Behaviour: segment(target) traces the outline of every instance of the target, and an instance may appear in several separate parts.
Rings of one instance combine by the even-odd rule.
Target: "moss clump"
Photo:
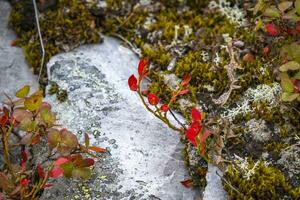
[[[212,69],[212,65],[208,63],[204,63],[202,60],[201,52],[199,51],[191,51],[184,57],[179,60],[176,64],[175,69],[175,73],[178,77],[182,77],[187,74],[190,74],[192,78],[191,85],[197,88],[197,92],[203,92],[207,90],[202,86],[207,85],[211,85],[219,93],[223,92],[228,83],[227,74],[226,76],[226,71],[223,67],[217,71],[213,71]]]
[[[275,167],[266,166],[265,162],[261,161],[257,161],[256,164],[253,160],[248,160],[245,167],[249,170],[236,169],[233,165],[230,165],[224,175],[224,178],[229,181],[232,186],[236,188],[240,192],[237,192],[231,188],[228,184],[224,183],[224,187],[228,194],[229,199],[243,199],[247,200],[252,199],[266,200],[273,199],[300,199],[300,187],[296,188],[289,184],[283,173]],[[248,177],[244,177],[246,173],[249,173],[250,168],[255,170]]]
[[[95,27],[95,18],[90,13],[82,0],[60,0],[58,3],[57,8],[53,10],[48,10],[42,13],[39,19],[46,53],[45,60],[45,64],[54,55],[63,51],[68,51],[84,43],[94,43],[102,41],[98,32],[99,31]],[[18,44],[24,49],[26,58],[28,62],[34,69],[34,73],[38,73],[40,68],[42,55],[37,29],[36,27],[24,28],[21,24],[25,17],[20,10],[23,6],[21,4],[17,4],[11,14],[11,22],[17,32],[22,34]],[[46,76],[46,72],[44,71],[43,75]],[[30,13],[34,14],[33,9]],[[23,2],[28,2],[27,0]]]
[[[68,99],[68,95],[67,90],[65,90],[61,89],[57,83],[56,82],[52,82],[50,87],[48,91],[48,94],[53,95],[55,94],[57,98],[58,101],[60,102],[64,102]]]

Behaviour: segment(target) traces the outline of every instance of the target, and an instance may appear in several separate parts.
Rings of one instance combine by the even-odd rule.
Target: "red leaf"
[[[205,131],[204,132],[201,136],[199,142],[201,144],[203,144],[207,137],[208,137],[212,134],[207,130]]]
[[[6,122],[7,124],[8,118],[6,115],[3,115],[1,119],[1,125],[4,126],[5,126]]]
[[[202,120],[202,116],[200,112],[195,108],[192,108],[191,113],[193,123],[194,122],[198,122]]]
[[[148,64],[148,60],[146,59],[141,59],[138,65],[138,73],[141,77],[142,76],[146,73],[145,66],[146,68]]]
[[[265,24],[265,32],[269,35],[274,37],[279,35],[280,34],[280,30],[279,27],[272,23],[267,23],[269,24]]]
[[[63,170],[59,167],[56,167],[50,171],[50,177],[55,178],[57,178],[63,174]]]
[[[44,178],[45,176],[44,170],[43,169],[41,165],[39,164],[41,163],[38,163],[37,168],[38,173],[40,178]]]
[[[191,179],[188,179],[181,181],[181,184],[186,187],[189,188],[193,185],[193,180]]]
[[[26,163],[28,159],[28,153],[26,151],[22,151],[21,154],[22,159],[21,164],[22,170],[25,171],[26,169]]]
[[[95,162],[94,159],[90,158],[85,158],[87,159],[83,159],[76,167],[80,168],[84,167],[88,167],[93,166]]]
[[[163,112],[167,112],[169,109],[168,105],[164,104],[160,107],[160,110]]]
[[[297,21],[295,29],[299,34],[300,32],[300,21]]]
[[[195,140],[198,134],[198,132],[194,129],[190,127],[190,128],[186,130],[185,134],[189,141],[195,146],[197,146],[196,143],[196,141]]]
[[[70,161],[68,159],[64,157],[61,157],[57,159],[54,164],[56,167],[66,163]]]
[[[94,146],[90,146],[92,147],[88,147],[90,148],[88,149],[98,153],[104,153],[108,151],[106,149]]]
[[[11,42],[11,46],[13,46],[13,47],[17,46],[17,40],[12,40]]]
[[[159,99],[155,94],[151,93],[148,95],[148,100],[150,105],[154,105],[154,106],[158,104],[159,103]]]
[[[133,75],[131,75],[128,80],[128,83],[130,90],[135,91],[137,91],[138,85],[137,84],[137,80],[135,76]]]
[[[195,121],[197,122],[193,122],[190,127],[190,128],[194,130],[198,133],[201,131],[202,127],[202,126],[199,122]]]
[[[36,135],[32,138],[31,143],[32,145],[37,144],[40,140],[40,135],[38,134]]]
[[[30,182],[31,181],[26,178],[22,178],[24,179],[21,179],[20,183],[22,187],[23,186],[24,188],[24,186],[28,186]]]
[[[181,82],[181,86],[185,86],[188,85],[191,79],[191,76],[187,74],[187,76],[186,74],[183,78],[183,81]]]
[[[206,149],[206,145],[204,142],[203,144],[201,144],[200,154],[203,158],[205,155]]]
[[[180,90],[179,95],[183,95],[189,93],[189,89],[186,89],[181,91]]]

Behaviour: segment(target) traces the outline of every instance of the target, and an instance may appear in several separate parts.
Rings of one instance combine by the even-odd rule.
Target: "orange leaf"
[[[98,153],[103,153],[107,152],[107,150],[103,148],[95,146],[91,146],[90,148],[89,146],[89,150],[91,150]]]
[[[192,186],[193,184],[193,180],[191,179],[187,179],[182,181],[181,180],[181,184],[186,187],[188,188]]]

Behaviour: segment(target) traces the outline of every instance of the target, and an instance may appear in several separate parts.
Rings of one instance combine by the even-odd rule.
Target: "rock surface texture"
[[[183,187],[180,182],[188,177],[182,156],[182,146],[180,142],[180,137],[155,118],[144,108],[137,95],[131,92],[127,85],[127,80],[130,75],[135,72],[138,59],[131,51],[123,47],[117,40],[106,37],[103,44],[83,46],[71,52],[55,56],[48,64],[49,79],[58,83],[62,89],[67,89],[69,98],[65,103],[58,103],[55,96],[49,96],[47,100],[52,104],[54,109],[58,114],[61,124],[80,135],[85,132],[90,133],[95,145],[106,147],[110,153],[104,156],[96,165],[94,177],[83,186],[82,193],[69,193],[70,197],[81,199],[85,197],[95,199],[195,199],[200,195],[189,189]],[[62,189],[59,187],[54,187],[51,191]],[[52,196],[55,192],[50,192],[45,194]]]

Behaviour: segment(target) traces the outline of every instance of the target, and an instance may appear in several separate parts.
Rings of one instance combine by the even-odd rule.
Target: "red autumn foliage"
[[[60,168],[60,167],[56,167],[50,171],[50,177],[55,178],[56,178],[60,177],[63,173],[63,169]]]
[[[138,85],[137,84],[137,80],[135,76],[133,75],[131,75],[128,80],[128,83],[130,90],[135,91],[137,91]]]
[[[0,194],[5,194],[8,199],[37,199],[42,192],[43,188],[50,186],[47,182],[50,177],[56,178],[62,175],[68,178],[75,178],[88,179],[91,174],[91,167],[96,162],[91,157],[83,158],[83,153],[89,156],[96,157],[89,150],[89,141],[85,141],[86,147],[78,143],[76,135],[63,128],[59,130],[54,127],[57,127],[55,114],[51,110],[51,106],[43,100],[42,92],[39,91],[30,95],[30,86],[27,85],[16,92],[17,100],[13,100],[8,97],[9,101],[5,102],[6,107],[0,107],[0,125],[1,135],[7,136],[2,138],[2,145],[0,149],[4,156],[4,166],[0,173]],[[47,141],[49,149],[49,154],[41,157],[40,162],[36,164],[36,159],[29,159],[28,152],[32,152],[33,145],[38,143],[42,140]],[[15,135],[13,131],[19,134],[21,138],[17,137],[17,141],[12,145],[10,136]],[[76,160],[76,165],[69,160],[75,155],[81,159]],[[92,147],[97,152],[105,152],[99,147]],[[33,169],[27,169],[27,166],[37,166]],[[11,161],[19,159],[19,164]],[[57,157],[60,157],[54,162],[51,160]],[[80,168],[75,168],[74,172],[69,170],[79,166]],[[14,153],[18,151],[19,148],[21,153]],[[18,132],[20,129],[22,132]]]
[[[189,93],[190,90],[188,89],[186,89],[181,91],[180,90],[179,95],[183,95]]]
[[[148,95],[148,98],[149,104],[155,106],[159,103],[159,99],[155,94],[151,93]]]
[[[274,37],[278,36],[280,33],[280,28],[276,25],[272,23],[269,23],[265,24],[265,25],[264,29],[267,34]]]
[[[149,67],[148,66],[148,60],[146,59],[141,59],[138,65],[138,74],[141,76],[145,75],[147,70],[145,68]]]
[[[20,184],[22,187],[28,186],[30,182],[31,181],[26,178],[22,178],[24,179],[21,179]]]
[[[41,163],[38,163],[37,168],[38,173],[40,178],[44,178],[45,177],[45,173],[44,170],[40,164]]]
[[[163,104],[160,108],[161,111],[163,112],[167,112],[169,110],[169,106],[165,104]]]
[[[188,85],[191,80],[191,76],[189,75],[185,75],[183,78],[183,80],[180,85],[183,87]]]
[[[192,108],[191,113],[193,123],[194,122],[198,122],[202,120],[202,116],[200,112],[195,108]]]

